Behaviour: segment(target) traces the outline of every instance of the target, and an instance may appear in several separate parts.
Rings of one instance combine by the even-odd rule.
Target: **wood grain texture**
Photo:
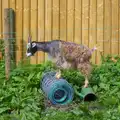
[[[111,27],[112,23],[111,20],[112,22],[111,15],[111,10],[112,12],[111,5],[111,1],[107,0],[104,1],[104,7],[105,5],[104,10],[104,42],[103,40],[104,44],[104,54],[106,55],[111,54],[111,32],[112,28]]]
[[[67,41],[67,0],[60,0],[60,39]]]
[[[67,41],[69,41],[73,42],[74,40],[74,20],[75,6],[75,1],[73,0],[68,0],[67,3]]]
[[[118,4],[119,8],[119,12],[118,17],[119,15],[118,21],[119,25],[118,30],[119,28],[119,36],[118,34],[119,39],[118,37],[119,43],[119,57],[120,55],[120,0]]]
[[[52,39],[52,0],[46,0],[45,3],[45,41],[51,41]],[[48,55],[46,53],[45,55],[45,61],[49,60],[48,59]]]
[[[45,41],[45,1],[43,0],[38,0],[38,41]],[[45,53],[41,52],[38,52],[38,63],[43,63],[45,59]]]
[[[97,0],[91,0],[90,3],[90,13],[89,28],[89,48],[92,48],[96,45],[97,41],[97,16],[96,18],[97,12],[96,13],[97,7]],[[92,62],[95,63],[96,53],[95,51],[92,55]]]
[[[0,39],[2,39],[3,38],[2,33],[3,24],[2,17],[2,0],[0,0]]]
[[[38,14],[37,10],[38,12],[37,4],[38,6],[37,0],[31,0],[31,2],[30,6],[31,4],[30,9],[30,21],[31,19],[30,23],[31,21],[30,26],[30,31],[32,38],[32,40],[37,41],[38,41],[37,36],[37,30],[38,32],[37,25],[38,25],[37,18],[37,12]],[[37,63],[37,59],[38,53],[37,53],[33,56],[31,56],[30,64],[31,63],[32,64],[36,64]]]
[[[16,28],[16,62],[17,64],[22,60],[23,56],[22,52],[23,50],[23,1],[21,0],[16,0],[16,26],[15,24]]]
[[[15,10],[16,4],[16,0],[9,0],[10,8],[13,8],[11,9]]]
[[[5,71],[6,79],[8,80],[10,76],[11,66],[11,62],[10,47],[10,33],[9,35],[10,31],[10,10],[6,8],[5,10],[4,8],[4,33],[7,33],[5,34],[4,34],[5,48]]]
[[[97,42],[97,45],[100,45],[99,49],[104,50],[105,55],[109,54],[118,55],[120,52],[120,1],[118,0],[33,0],[0,0],[0,39],[2,39],[4,34],[3,33],[4,29],[3,22],[4,21],[3,14],[4,8],[13,8],[16,12],[16,19],[15,23],[16,29],[16,59],[17,63],[22,60],[28,62],[30,61],[33,64],[41,63],[47,60],[48,60],[48,58],[46,54],[42,52],[39,52],[29,59],[26,56],[26,46],[29,33],[32,35],[32,39],[38,41],[47,41],[55,39],[61,39],[67,41],[71,41],[76,43],[81,44],[81,43],[90,47],[91,49]],[[95,63],[100,63],[101,58],[100,53],[99,51],[93,53],[92,58],[92,62]]]
[[[110,1],[112,2],[112,16],[111,14],[112,18],[112,33],[111,46],[111,54],[114,54],[112,55],[117,54],[118,54],[118,37],[119,33],[118,30],[119,32],[118,28],[119,24],[118,26],[118,0],[114,0]]]
[[[5,8],[9,8],[9,0],[2,0],[2,21],[4,21],[4,10]],[[4,23],[2,23],[3,25],[3,32],[4,30]],[[2,34],[3,34],[3,33],[2,32]]]
[[[76,25],[74,25],[75,27],[74,32],[74,37],[75,35],[74,40],[74,42],[78,44],[81,44],[82,42],[82,0],[75,0],[75,14],[74,19],[75,19],[74,23]]]
[[[87,47],[89,44],[89,3],[90,5],[89,0],[82,0],[82,44],[86,45]]]
[[[59,0],[53,0],[52,5],[52,39],[59,39],[60,37],[59,30],[60,26],[59,22],[60,18],[59,20],[60,13]]]
[[[104,24],[104,19],[103,15],[105,14],[103,14],[104,10],[103,12],[104,8],[104,0],[99,0],[101,1],[98,0],[97,3],[97,44],[99,45],[99,49],[102,50],[103,50],[103,39],[104,29],[104,25],[103,22]],[[97,51],[96,62],[97,64],[101,62],[101,58],[100,53],[101,52]]]
[[[30,33],[30,0],[24,0],[23,5],[24,9],[23,7],[23,59],[24,63],[30,62],[29,61],[26,56],[26,49],[28,41],[28,37]]]

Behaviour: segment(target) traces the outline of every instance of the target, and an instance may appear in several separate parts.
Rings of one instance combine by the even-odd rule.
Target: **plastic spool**
[[[74,91],[71,85],[64,79],[59,79],[59,80],[55,78],[55,76],[56,72],[48,72],[44,74],[42,79],[41,82],[41,88],[44,92],[48,98],[52,103],[53,104],[61,104],[61,105],[70,103],[73,99],[74,93]]]

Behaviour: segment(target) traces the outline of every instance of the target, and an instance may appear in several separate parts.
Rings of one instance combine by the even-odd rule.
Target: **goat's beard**
[[[26,53],[27,58],[28,57],[32,56],[32,53]]]

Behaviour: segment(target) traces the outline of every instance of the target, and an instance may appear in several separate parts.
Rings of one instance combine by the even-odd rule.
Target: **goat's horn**
[[[31,43],[31,36],[29,34],[28,39],[28,43]]]

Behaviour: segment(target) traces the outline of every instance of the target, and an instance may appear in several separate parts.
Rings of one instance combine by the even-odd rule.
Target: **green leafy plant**
[[[45,62],[44,64],[32,65],[24,65],[24,67],[21,63],[17,68],[12,71],[10,75],[10,80],[8,81],[5,80],[5,66],[4,61],[0,61],[0,95],[0,120],[57,120],[61,119],[68,120],[102,120],[120,120],[120,65],[120,59],[118,56],[114,56],[115,60],[116,58],[116,62],[111,61],[111,56],[107,56],[102,59],[104,60],[101,65],[94,65],[94,68],[90,77],[90,84],[93,89],[95,92],[98,98],[95,102],[85,102],[81,101],[78,97],[75,97],[73,103],[71,103],[71,108],[67,110],[55,108],[51,107],[46,109],[44,106],[44,95],[41,89],[40,88],[40,81],[44,72],[52,71],[56,70],[54,66],[51,62]],[[79,88],[83,85],[84,79],[83,75],[76,70],[62,70],[62,77],[70,82],[73,86],[75,85]]]
[[[4,55],[4,42],[1,38],[0,41],[0,52],[2,52],[3,57]]]

